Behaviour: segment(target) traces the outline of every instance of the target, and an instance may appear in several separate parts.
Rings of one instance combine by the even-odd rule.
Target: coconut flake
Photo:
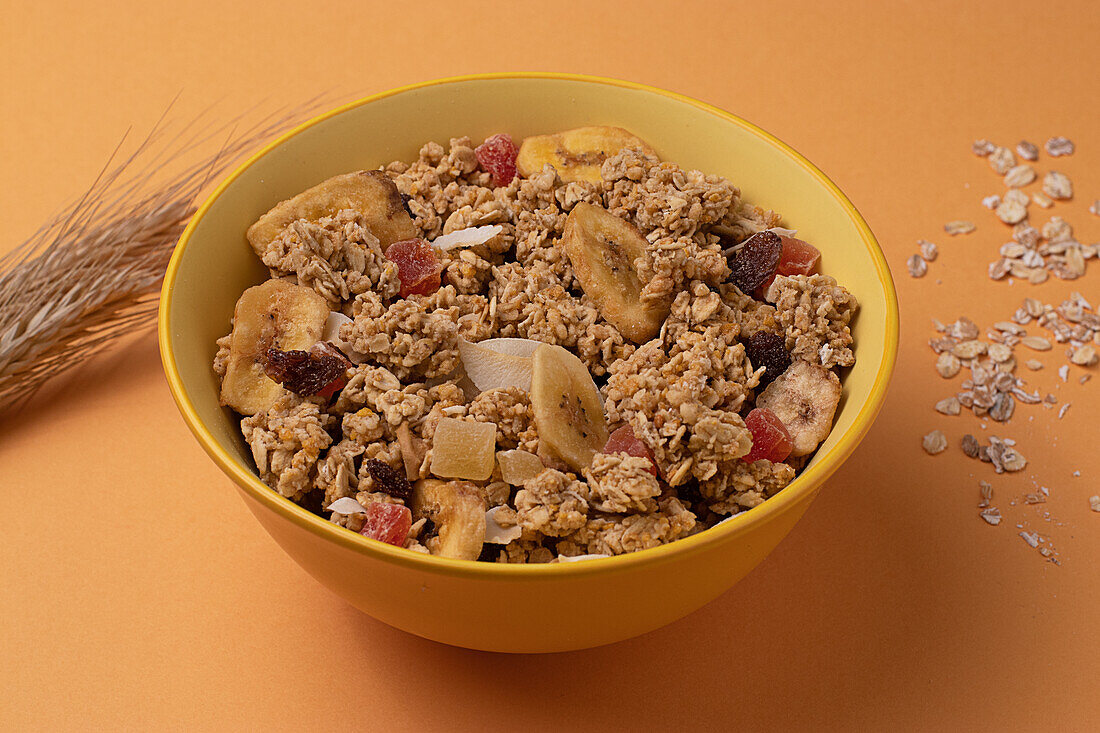
[[[573,556],[569,556],[559,555],[557,559],[560,562],[575,562],[610,557],[610,555],[596,553],[598,554],[585,554]]]
[[[355,499],[350,497],[343,497],[332,502],[327,508],[328,511],[341,514],[347,515],[359,513],[365,513],[366,509]]]
[[[330,342],[336,346],[355,364],[360,364],[367,361],[367,356],[355,350],[349,343],[340,338],[339,331],[342,325],[353,322],[351,318],[338,311],[332,311],[327,318],[321,340]]]
[[[522,528],[517,525],[505,528],[496,521],[496,516],[503,507],[497,506],[487,511],[485,515],[486,528],[485,533],[485,542],[505,545],[515,540],[519,539],[522,534]]]
[[[529,339],[507,338],[487,339],[476,343],[459,339],[458,346],[464,369],[467,375],[477,388],[482,391],[499,388],[514,387],[527,391],[531,390],[531,378],[533,363],[531,356],[540,343]]]
[[[430,242],[431,246],[442,251],[446,251],[455,248],[473,246],[484,244],[503,231],[503,227],[499,225],[488,225],[463,229],[439,236]]]

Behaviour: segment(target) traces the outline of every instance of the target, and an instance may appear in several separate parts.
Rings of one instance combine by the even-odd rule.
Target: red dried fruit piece
[[[646,458],[652,463],[651,473],[658,477],[654,454],[644,442],[636,438],[630,425],[625,425],[612,432],[602,451],[606,454],[617,453],[625,453],[630,456]]]
[[[364,461],[363,466],[369,473],[373,481],[373,490],[406,501],[412,500],[412,487],[405,474],[394,469],[384,462],[374,459]]]
[[[474,150],[477,159],[482,168],[492,174],[493,185],[497,187],[507,185],[513,180],[517,173],[516,162],[518,151],[510,136],[505,133],[499,133],[488,138]]]
[[[271,379],[280,383],[287,389],[301,396],[319,395],[327,398],[346,383],[346,370],[354,365],[340,350],[327,342],[320,342],[313,346],[309,352],[298,350],[283,351],[273,347],[266,350],[263,356],[263,365],[265,373]]]
[[[401,282],[400,297],[404,298],[410,295],[428,295],[439,289],[441,282],[441,265],[430,245],[425,240],[417,238],[393,243],[385,251],[386,258],[397,264]]]
[[[751,336],[745,343],[745,350],[750,362],[754,368],[765,367],[765,372],[760,379],[760,387],[765,386],[782,374],[792,364],[791,356],[785,345],[785,338],[781,335],[767,331],[759,331]]]
[[[396,546],[403,546],[407,538],[412,522],[411,511],[405,506],[380,502],[372,502],[365,507],[366,516],[360,534]]]
[[[775,275],[782,251],[782,243],[778,235],[768,230],[756,234],[745,241],[730,262],[731,280],[744,294],[755,295],[758,289]]]
[[[801,239],[779,235],[782,245],[781,257],[777,269],[777,273],[784,276],[799,275],[810,275],[817,272],[821,257],[821,253],[817,248]]]
[[[765,408],[755,408],[745,417],[745,423],[752,434],[752,446],[748,454],[741,459],[750,463],[757,460],[766,459],[774,463],[784,461],[790,454],[793,447],[793,441],[784,423],[771,411]]]
[[[817,273],[822,253],[816,248],[803,240],[783,235],[778,235],[782,243],[782,249],[780,259],[776,269],[776,275],[790,276],[795,275],[811,275]],[[758,289],[757,297],[761,299],[775,277],[774,275]]]

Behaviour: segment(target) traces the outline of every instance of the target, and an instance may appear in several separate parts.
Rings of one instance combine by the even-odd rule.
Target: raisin
[[[401,200],[404,208],[409,215],[415,217],[409,205],[409,201],[413,198],[412,196],[404,193],[400,193]]]
[[[403,472],[399,472],[384,462],[374,459],[369,459],[363,462],[363,467],[369,472],[374,484],[373,489],[398,499],[405,501],[411,500],[412,494],[412,486]]]
[[[754,368],[765,367],[765,372],[760,379],[761,388],[771,382],[784,372],[792,363],[790,352],[786,348],[784,336],[768,331],[759,331],[751,336],[745,343],[746,354]]]
[[[267,349],[263,356],[263,366],[266,375],[275,381],[280,383],[287,389],[301,396],[306,397],[327,391],[330,397],[332,392],[331,386],[346,377],[346,370],[353,365],[342,352],[334,346],[326,342],[319,342],[310,351],[296,350],[283,351],[274,347]]]
[[[754,235],[744,242],[740,250],[735,254],[730,262],[731,278],[735,285],[744,293],[751,296],[775,274],[782,254],[782,242],[779,236],[773,232],[763,231]]]
[[[494,187],[507,186],[516,177],[516,160],[518,152],[510,136],[504,132],[487,138],[483,144],[474,149],[475,155],[481,167],[492,174]]]

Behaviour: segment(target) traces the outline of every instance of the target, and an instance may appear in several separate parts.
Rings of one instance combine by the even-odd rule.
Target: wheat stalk
[[[86,194],[52,218],[21,245],[0,259],[0,413],[24,402],[47,380],[75,367],[122,337],[152,326],[156,314],[159,287],[174,246],[208,184],[246,152],[326,104],[324,96],[294,108],[281,109],[246,125],[247,113],[224,124],[203,127],[205,113],[175,132],[166,121],[172,105],[133,152],[120,158],[126,135]],[[216,151],[188,164],[186,160],[220,142]]]

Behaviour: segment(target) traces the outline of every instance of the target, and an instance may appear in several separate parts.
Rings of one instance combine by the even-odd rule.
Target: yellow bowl
[[[396,89],[350,104],[302,125],[255,155],[224,181],[199,210],[181,238],[166,273],[160,307],[159,342],[168,383],[184,419],[205,450],[236,484],[248,507],[279,545],[311,575],[361,610],[390,625],[433,640],[476,649],[513,652],[544,652],[585,648],[633,637],[676,620],[717,597],[755,567],[794,526],[824,481],[856,447],[879,410],[895,361],[898,333],[896,297],[887,264],[867,224],[835,185],[808,161],[773,136],[727,112],[677,94],[623,81],[565,74],[511,73],[450,78]],[[244,289],[265,279],[266,271],[244,241],[246,228],[273,205],[335,174],[416,157],[420,144],[468,134],[474,141],[503,130],[520,140],[527,135],[600,124],[625,127],[651,143],[663,159],[730,178],[750,201],[782,213],[786,222],[823,251],[823,270],[855,293],[862,305],[855,327],[858,361],[844,379],[844,397],[831,435],[802,474],[776,497],[707,531],[656,549],[588,562],[525,566],[450,560],[413,553],[350,533],[278,496],[257,479],[235,415],[218,405],[218,383],[211,369],[216,339],[227,332],[233,305]]]

